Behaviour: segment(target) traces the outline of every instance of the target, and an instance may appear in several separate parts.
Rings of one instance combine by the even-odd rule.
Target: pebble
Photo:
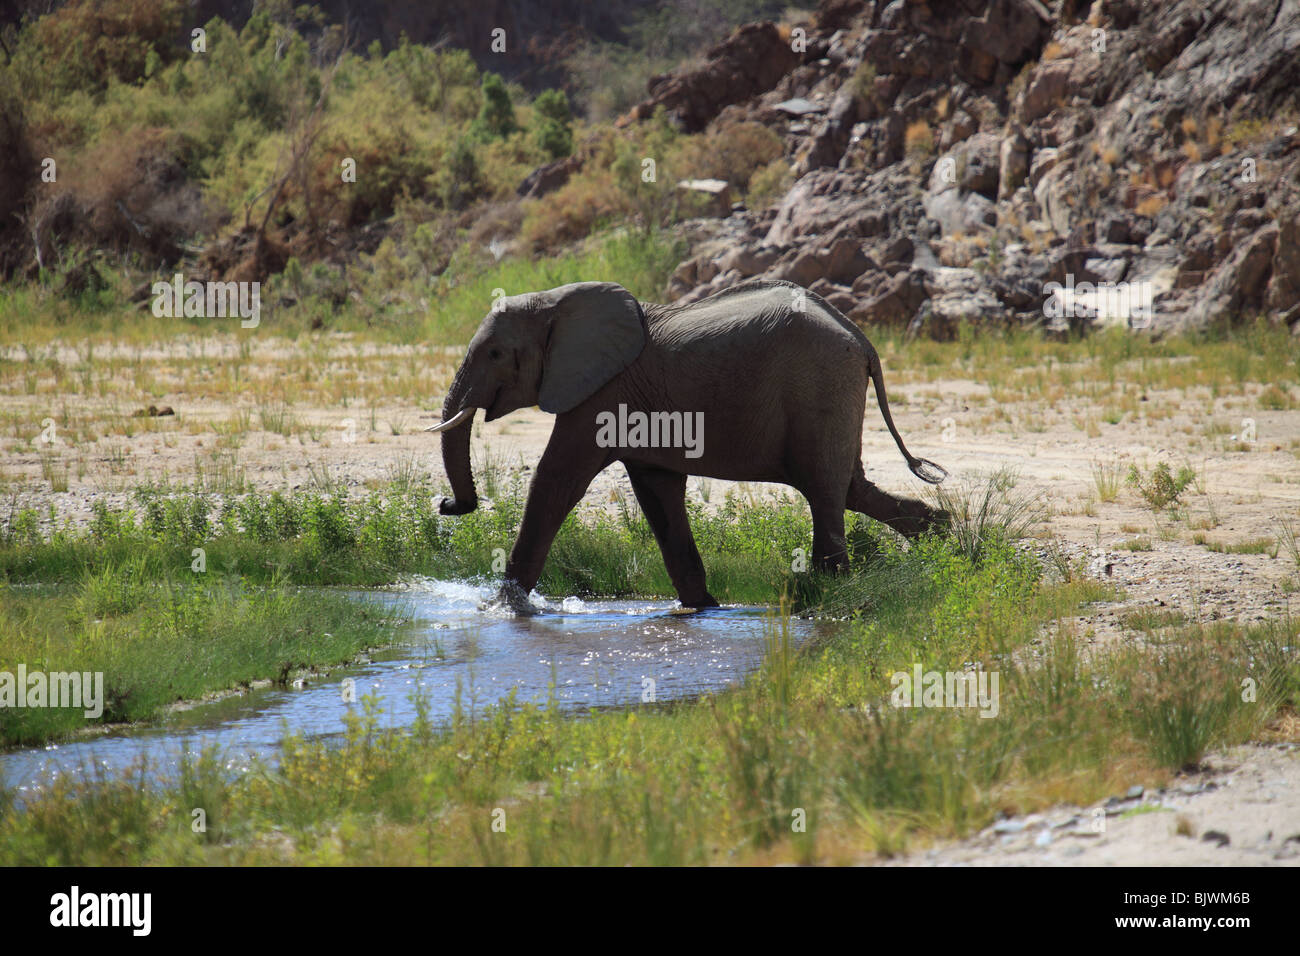
[[[997,822],[993,827],[993,832],[1000,834],[1017,834],[1023,831],[1027,825],[1021,820],[1008,819]]]

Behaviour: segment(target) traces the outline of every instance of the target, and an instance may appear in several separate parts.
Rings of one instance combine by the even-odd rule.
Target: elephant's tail
[[[915,476],[928,483],[935,484],[941,483],[948,475],[947,470],[929,460],[913,456],[907,449],[894,423],[890,412],[880,359],[873,346],[869,354],[868,371],[874,386],[878,402],[883,418],[899,449],[906,460],[911,471]]]

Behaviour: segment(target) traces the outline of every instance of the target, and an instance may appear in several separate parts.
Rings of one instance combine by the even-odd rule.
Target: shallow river
[[[762,608],[730,608],[689,615],[672,615],[673,602],[584,601],[574,598],[547,604],[537,617],[521,617],[479,609],[495,593],[495,586],[423,580],[397,590],[354,592],[359,599],[396,604],[414,621],[401,642],[377,651],[367,663],[338,668],[295,689],[262,689],[177,711],[156,722],[80,741],[0,753],[0,780],[23,793],[39,787],[51,774],[96,770],[115,775],[144,757],[152,771],[168,775],[183,754],[216,745],[232,773],[246,768],[252,756],[273,760],[286,730],[312,737],[341,734],[348,709],[359,710],[362,695],[377,695],[383,709],[381,726],[404,727],[415,721],[413,693],[418,687],[429,702],[431,720],[439,724],[452,714],[458,691],[464,712],[480,711],[516,688],[518,701],[546,702],[553,682],[555,703],[567,711],[693,696],[738,681],[760,663],[772,626]],[[791,635],[796,644],[812,633],[813,623],[792,618]],[[358,703],[344,703],[344,680],[353,680]]]

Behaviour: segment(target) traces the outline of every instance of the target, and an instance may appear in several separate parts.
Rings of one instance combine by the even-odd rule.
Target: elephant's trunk
[[[443,422],[450,426],[441,431],[443,463],[451,486],[453,497],[439,502],[440,513],[447,515],[457,515],[475,511],[478,501],[470,461],[470,443],[474,410],[472,406],[461,408],[465,390],[463,374],[458,373],[446,398],[443,409]],[[452,423],[464,410],[470,412],[460,422]]]

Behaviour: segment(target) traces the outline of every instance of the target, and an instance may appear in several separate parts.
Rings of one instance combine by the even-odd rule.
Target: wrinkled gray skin
[[[535,471],[519,534],[506,567],[502,598],[524,611],[559,527],[599,472],[616,460],[624,464],[683,606],[697,608],[718,604],[706,589],[704,568],[689,527],[685,505],[686,475],[790,484],[808,499],[814,524],[813,561],[817,569],[843,569],[847,564],[843,512],[854,509],[911,536],[943,523],[947,516],[916,500],[891,496],[866,480],[861,463],[861,434],[868,382],[873,380],[882,415],[914,474],[931,483],[943,480],[943,468],[909,454],[891,420],[877,352],[860,330],[820,297],[790,283],[758,280],[681,307],[639,303],[617,284],[587,282],[501,299],[473,337],[443,407],[442,451],[454,498],[440,501],[441,514],[464,514],[478,507],[469,454],[473,409],[485,409],[487,422],[533,404],[557,416],[552,435]],[[685,448],[606,448],[597,446],[598,413],[617,410],[621,402],[629,411],[704,413],[702,455],[688,459]]]

